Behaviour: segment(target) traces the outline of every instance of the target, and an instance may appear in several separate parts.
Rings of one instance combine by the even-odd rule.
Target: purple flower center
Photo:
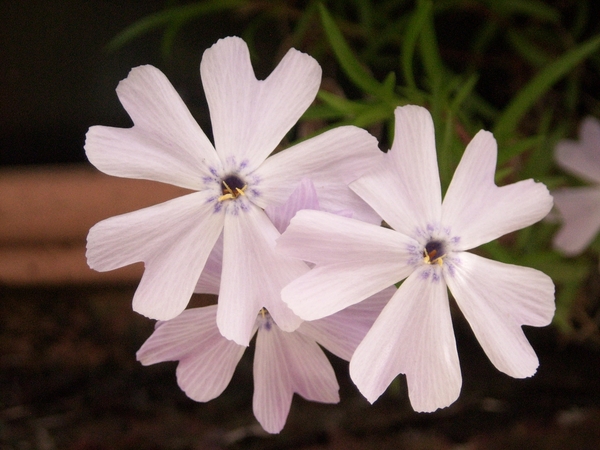
[[[436,263],[440,263],[442,258],[446,255],[446,250],[443,242],[438,240],[431,240],[426,244],[424,252],[425,261],[431,264]]]
[[[221,186],[222,196],[218,199],[221,201],[231,199],[235,199],[241,195],[245,195],[244,190],[246,189],[247,185],[240,177],[234,174],[231,174],[222,179],[222,188]]]
[[[267,310],[267,309],[263,307],[260,312],[258,318],[261,328],[262,328],[267,331],[270,331],[273,325],[271,316]]]

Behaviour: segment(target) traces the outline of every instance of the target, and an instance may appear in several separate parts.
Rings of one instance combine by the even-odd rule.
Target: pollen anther
[[[434,249],[429,252],[425,249],[423,250],[424,256],[423,260],[426,264],[430,264],[437,263],[441,268],[443,265],[443,259],[446,255],[444,254],[440,256],[437,256],[437,251],[438,250]]]
[[[244,192],[248,185],[244,185],[241,189],[236,187],[235,189],[230,188],[228,184],[223,180],[222,181],[224,186],[223,193],[224,194],[217,199],[221,202],[226,200],[238,198],[240,196],[244,196],[246,192]]]

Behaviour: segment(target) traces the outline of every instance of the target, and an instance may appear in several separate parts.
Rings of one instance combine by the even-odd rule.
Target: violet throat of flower
[[[424,255],[423,261],[427,264],[431,264],[436,263],[441,266],[443,266],[443,259],[446,255],[444,246],[442,241],[432,240],[427,243],[423,251]]]
[[[222,195],[218,199],[220,202],[231,199],[235,199],[240,196],[244,196],[247,185],[236,175],[227,175],[222,181],[223,186],[222,189]]]
[[[261,315],[264,322],[264,326],[267,331],[271,329],[272,326],[271,321],[272,319],[268,311],[265,307],[262,307],[259,314]]]

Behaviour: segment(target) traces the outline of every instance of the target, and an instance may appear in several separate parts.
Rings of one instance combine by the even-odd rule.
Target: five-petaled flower
[[[468,145],[442,203],[432,118],[425,109],[415,106],[397,107],[394,144],[381,164],[349,186],[379,213],[390,229],[318,211],[300,211],[278,241],[278,248],[286,254],[316,264],[311,271],[291,282],[282,292],[283,300],[304,320],[315,320],[337,312],[406,278],[355,352],[350,363],[350,375],[368,401],[374,402],[400,372],[406,374],[410,401],[416,411],[432,411],[449,405],[458,397],[462,382],[447,293],[448,287],[486,354],[499,370],[517,378],[532,376],[537,369],[538,359],[522,330],[521,325],[542,326],[549,324],[554,312],[554,286],[550,278],[537,270],[492,261],[465,251],[541,220],[552,208],[552,198],[544,185],[527,180],[501,187],[494,184],[497,144],[491,133],[481,130]]]
[[[310,177],[316,187],[321,205],[329,210],[351,209],[357,218],[377,223],[379,217],[346,186],[381,157],[376,139],[363,130],[352,126],[336,128],[267,158],[315,98],[321,80],[321,68],[312,57],[291,48],[267,79],[257,81],[252,68],[247,46],[241,39],[230,37],[219,41],[204,53],[200,67],[201,77],[209,108],[215,145],[211,143],[195,121],[171,84],[159,70],[151,66],[136,67],[117,87],[118,97],[135,124],[129,129],[96,126],[89,129],[85,147],[88,158],[98,169],[111,175],[160,181],[197,191],[149,208],[105,220],[94,226],[88,236],[88,264],[103,272],[140,261],[145,262],[145,272],[133,299],[133,309],[149,317],[164,320],[172,319],[184,310],[210,253],[220,236],[223,240],[222,273],[217,320],[221,334],[241,345],[248,345],[258,312],[265,306],[282,330],[293,331],[301,322],[280,299],[280,288],[308,270],[304,262],[275,253],[275,241],[279,234],[263,210],[270,205],[283,204],[303,177]]]
[[[317,321],[302,323],[295,332],[282,331],[264,308],[256,317],[252,333],[257,335],[253,366],[254,376],[253,410],[257,419],[266,431],[277,434],[283,428],[290,410],[293,394],[297,393],[307,399],[327,403],[337,403],[339,399],[339,387],[333,370],[319,344],[342,359],[348,360],[396,289],[392,286],[359,304]],[[178,361],[177,378],[179,385],[189,397],[197,401],[206,402],[220,395],[229,383],[246,348],[222,337],[216,324],[216,305],[189,309],[170,321],[157,323],[157,328],[137,353],[138,359],[145,365],[166,361]],[[316,191],[310,180],[303,180],[287,202],[282,206],[267,209],[267,214],[282,232],[298,209],[320,209]],[[219,291],[220,255],[217,248],[210,256],[196,291],[213,293]]]
[[[555,159],[562,168],[586,181],[593,183],[593,186],[561,188],[553,191],[554,203],[561,216],[563,223],[561,230],[554,236],[553,244],[555,248],[570,256],[578,255],[590,244],[600,229],[600,121],[592,117],[586,117],[581,124],[579,132],[579,142],[568,140],[563,140],[558,143],[555,149]]]

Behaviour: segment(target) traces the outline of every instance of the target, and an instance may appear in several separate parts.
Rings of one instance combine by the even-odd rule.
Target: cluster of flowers
[[[294,392],[313,401],[336,403],[339,389],[333,369],[320,346],[350,362],[350,376],[367,399],[373,403],[399,373],[406,374],[410,401],[415,411],[431,411],[450,405],[459,395],[462,381],[449,307],[448,287],[490,360],[501,371],[518,378],[532,376],[539,361],[520,327],[549,325],[554,312],[554,286],[550,278],[537,270],[495,262],[466,251],[542,219],[552,208],[552,198],[545,186],[530,179],[499,188],[494,182],[497,147],[491,132],[480,131],[468,145],[442,203],[432,118],[424,108],[406,105],[395,110],[395,140],[387,154],[380,151],[375,137],[353,125],[336,128],[269,156],[317,95],[322,72],[316,60],[292,48],[268,78],[259,82],[254,75],[246,43],[236,37],[221,39],[203,54],[200,70],[211,117],[214,147],[163,74],[152,66],[135,67],[116,89],[120,100],[135,124],[129,129],[95,126],[88,131],[85,148],[89,159],[99,170],[115,176],[150,179],[187,188],[195,192],[162,204],[102,221],[89,231],[87,257],[91,267],[102,272],[143,260],[146,270],[133,299],[134,310],[158,321],[155,331],[136,355],[144,365],[170,360],[179,361],[176,377],[181,388],[194,400],[207,401],[220,395],[230,381],[236,365],[255,334],[253,411],[264,430],[277,434],[285,424]],[[185,309],[193,292],[218,294],[218,305]]]

